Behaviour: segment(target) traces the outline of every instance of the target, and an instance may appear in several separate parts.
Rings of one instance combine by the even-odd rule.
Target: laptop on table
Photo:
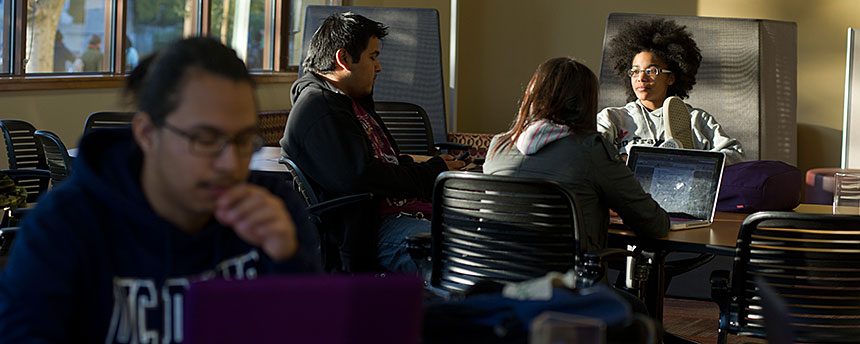
[[[649,193],[658,204],[669,213],[671,222],[670,229],[675,230],[709,226],[713,221],[725,160],[725,153],[719,152],[684,149],[676,149],[642,146],[635,146],[630,148],[627,164],[646,193]]]

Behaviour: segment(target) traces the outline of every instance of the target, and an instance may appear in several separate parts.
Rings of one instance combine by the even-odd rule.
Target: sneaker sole
[[[673,96],[666,99],[663,104],[663,115],[665,135],[665,140],[668,141],[673,139],[679,143],[684,149],[691,149],[695,148],[693,142],[693,135],[691,125],[690,113],[687,107],[680,98]]]

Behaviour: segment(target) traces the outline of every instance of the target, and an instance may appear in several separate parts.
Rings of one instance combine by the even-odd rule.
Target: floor
[[[702,301],[670,298],[666,298],[664,302],[664,326],[666,331],[703,344],[713,344],[717,343],[717,336],[719,313],[719,309],[715,303],[708,301]],[[746,337],[741,337],[728,335],[728,343],[766,343],[766,341],[761,339]]]

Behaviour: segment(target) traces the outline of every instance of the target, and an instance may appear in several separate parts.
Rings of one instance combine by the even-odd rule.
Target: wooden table
[[[671,231],[666,237],[656,239],[638,238],[633,231],[619,227],[610,228],[610,246],[619,247],[619,245],[630,244],[644,245],[648,247],[655,247],[670,251],[678,251],[700,253],[710,253],[724,255],[733,255],[738,233],[742,223],[748,214],[739,213],[717,212],[714,221],[710,226],[697,228]]]
[[[645,238],[637,237],[630,229],[623,229],[616,226],[610,229],[609,246],[625,248],[629,245],[635,245],[655,253],[650,275],[646,287],[644,300],[652,316],[662,321],[665,282],[664,267],[666,254],[673,252],[707,253],[734,257],[738,234],[744,220],[750,214],[740,213],[717,212],[714,221],[710,226],[706,227],[672,231],[664,238]],[[832,213],[832,206],[828,205],[808,204],[801,204],[793,210],[802,213],[827,214]]]

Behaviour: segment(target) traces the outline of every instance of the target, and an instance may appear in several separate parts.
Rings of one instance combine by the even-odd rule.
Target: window
[[[29,0],[27,11],[24,66],[26,71],[31,74],[80,72],[97,73],[108,71],[110,66],[109,54],[105,55],[105,38],[111,35],[106,35],[105,16],[105,2],[79,0],[57,1]]]
[[[239,57],[246,61],[249,70],[269,70],[273,68],[271,39],[273,31],[273,16],[267,14],[272,13],[274,2],[270,0],[213,0],[211,7],[210,36],[220,39],[223,43],[232,47],[236,50]]]
[[[119,77],[133,69],[144,57],[179,38],[203,35],[214,37],[234,48],[252,72],[276,72],[295,71],[300,59],[304,9],[308,5],[339,5],[341,0],[54,0],[0,0],[0,74],[27,80],[32,76],[45,80],[74,77]]]
[[[198,1],[176,0],[127,0],[126,23],[126,35],[123,40],[124,44],[124,61],[125,71],[130,71],[139,63],[140,59],[157,50],[177,39],[198,35]]]
[[[0,75],[9,73],[8,56],[9,56],[8,52],[9,50],[7,46],[9,42],[8,36],[11,25],[11,15],[9,9],[7,9],[8,1],[4,0],[0,0]]]

